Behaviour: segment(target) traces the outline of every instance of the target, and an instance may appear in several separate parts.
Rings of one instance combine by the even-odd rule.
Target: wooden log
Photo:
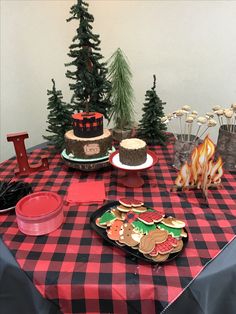
[[[82,159],[86,159],[97,158],[102,157],[108,155],[109,151],[112,147],[112,138],[111,133],[108,129],[104,129],[104,131],[103,135],[97,137],[89,138],[81,138],[74,135],[73,130],[68,131],[65,135],[65,146],[67,155],[71,155],[76,158]]]

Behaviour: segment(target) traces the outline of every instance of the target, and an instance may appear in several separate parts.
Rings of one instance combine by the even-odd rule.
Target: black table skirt
[[[0,313],[3,314],[57,314],[61,313],[56,305],[42,297],[26,274],[19,267],[17,263],[12,255],[6,247],[0,237]]]

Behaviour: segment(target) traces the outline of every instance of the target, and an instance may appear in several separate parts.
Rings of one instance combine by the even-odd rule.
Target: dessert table
[[[215,292],[219,303],[226,296],[220,288],[225,286],[222,279],[233,274],[235,256],[233,252],[236,227],[236,189],[235,174],[225,172],[222,181],[222,188],[209,190],[208,204],[206,203],[200,191],[170,192],[178,172],[172,167],[173,145],[169,144],[165,147],[157,146],[152,148],[160,160],[154,167],[142,171],[141,175],[144,180],[144,186],[137,188],[127,188],[120,183],[122,171],[116,168],[105,169],[94,172],[82,172],[66,167],[58,154],[52,151],[52,147],[36,148],[29,155],[30,163],[39,161],[41,155],[48,155],[49,170],[31,174],[20,179],[31,184],[34,191],[52,191],[65,196],[71,183],[75,181],[101,181],[105,183],[107,201],[119,200],[122,196],[140,199],[147,205],[156,209],[164,209],[165,213],[185,221],[189,237],[188,243],[179,257],[166,264],[153,265],[131,258],[118,248],[112,246],[99,237],[90,227],[89,216],[103,204],[89,204],[71,205],[64,202],[64,222],[62,227],[46,236],[26,236],[18,230],[14,211],[0,214],[0,234],[3,241],[21,268],[42,296],[54,303],[64,313],[182,313],[189,305],[192,313],[218,313],[206,311],[208,304],[202,305],[207,299],[202,297],[202,289],[209,289],[211,277],[218,278],[217,287],[221,292]],[[15,159],[11,158],[0,165],[0,180],[10,180],[14,175]],[[233,277],[228,292],[228,310],[236,307],[231,300],[235,287]],[[216,263],[223,256],[224,262]],[[200,273],[207,264],[206,270]],[[228,313],[226,305],[224,313]]]

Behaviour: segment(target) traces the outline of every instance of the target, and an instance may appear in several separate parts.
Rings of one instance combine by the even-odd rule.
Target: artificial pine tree
[[[114,53],[109,60],[108,77],[111,82],[112,87],[110,92],[111,98],[112,106],[110,114],[110,119],[112,118],[114,122],[115,128],[121,130],[130,129],[134,121],[133,100],[133,89],[131,85],[131,81],[132,75],[127,59],[119,47]]]
[[[65,66],[73,66],[75,70],[67,70],[66,76],[74,81],[74,83],[69,84],[70,88],[73,92],[73,95],[71,101],[72,108],[78,112],[82,110],[91,111],[96,111],[102,113],[107,119],[111,103],[108,96],[111,86],[110,82],[106,79],[107,72],[106,63],[100,61],[104,57],[98,52],[102,49],[99,48],[100,42],[98,35],[92,33],[92,27],[91,23],[94,21],[94,17],[88,12],[88,4],[82,0],[77,0],[76,4],[72,6],[70,11],[71,17],[66,21],[68,22],[72,20],[79,20],[79,26],[76,31],[76,34],[73,39],[73,43],[69,46],[70,51],[68,54],[73,60]]]
[[[156,93],[156,77],[154,74],[154,81],[153,86],[150,90],[146,91],[145,97],[145,101],[143,109],[144,113],[139,123],[138,130],[138,136],[146,141],[150,145],[154,145],[159,144],[163,145],[166,141],[167,138],[165,132],[167,128],[165,124],[161,122],[161,118],[164,116],[163,107],[166,103],[162,102]]]
[[[71,127],[71,116],[72,112],[63,100],[62,92],[60,90],[56,90],[54,78],[52,80],[53,85],[52,90],[47,90],[47,94],[49,97],[49,101],[47,107],[48,111],[49,109],[48,119],[47,121],[49,125],[46,131],[54,135],[46,135],[42,137],[47,140],[53,144],[55,148],[59,150],[63,149],[64,145],[64,135]]]

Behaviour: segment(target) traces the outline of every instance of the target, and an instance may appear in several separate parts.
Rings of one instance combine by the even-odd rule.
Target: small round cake
[[[126,165],[133,166],[141,165],[142,164],[146,162],[147,156],[147,145],[143,140],[136,138],[131,138],[129,139],[125,139],[120,142],[119,153],[120,162]]]

